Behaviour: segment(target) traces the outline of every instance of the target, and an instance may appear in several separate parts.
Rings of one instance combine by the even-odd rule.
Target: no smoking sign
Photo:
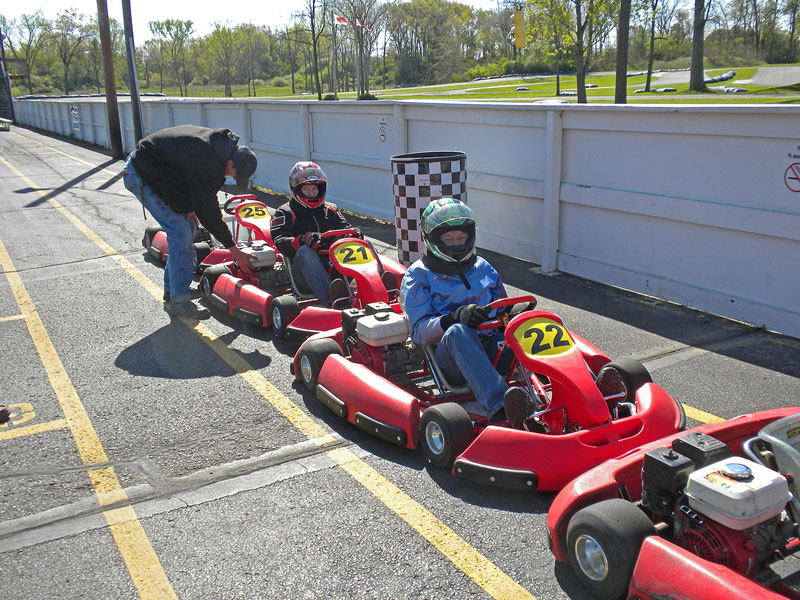
[[[793,163],[786,169],[784,177],[785,184],[790,191],[800,193],[800,163]]]

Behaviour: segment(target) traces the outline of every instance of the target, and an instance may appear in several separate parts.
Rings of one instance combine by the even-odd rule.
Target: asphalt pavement
[[[296,345],[217,313],[202,323],[168,317],[161,305],[162,266],[147,257],[140,242],[146,225],[140,204],[121,185],[122,165],[104,150],[12,125],[11,132],[0,132],[0,305],[0,379],[12,419],[0,429],[0,563],[4,575],[0,597],[19,599],[58,598],[492,598],[586,599],[567,566],[556,564],[547,549],[545,519],[553,495],[509,492],[462,482],[428,464],[421,453],[388,445],[343,422],[294,381],[288,370]],[[502,275],[511,293],[533,292],[541,307],[560,315],[567,326],[615,357],[641,359],[657,382],[684,404],[691,425],[766,408],[800,405],[800,341],[656,299],[562,274],[542,274],[534,264],[483,251]],[[391,224],[352,217],[383,254],[397,257]],[[277,207],[285,197],[259,192],[268,206]]]

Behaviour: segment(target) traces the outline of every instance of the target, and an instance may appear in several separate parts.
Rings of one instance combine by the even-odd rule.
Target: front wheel
[[[634,503],[617,498],[602,501],[579,510],[570,520],[567,530],[567,547],[570,564],[581,584],[591,592],[593,598],[600,600],[617,600],[625,595],[644,539],[656,533],[655,527],[648,517]]]
[[[305,386],[312,392],[316,389],[319,374],[325,361],[330,354],[342,354],[339,344],[333,339],[329,338],[319,339],[309,340],[300,348],[298,360],[301,378]]]
[[[629,416],[636,412],[636,391],[646,383],[652,383],[652,377],[641,362],[631,359],[619,359],[603,366],[598,373],[596,383],[599,389],[611,408],[615,416]]]
[[[231,274],[231,272],[227,265],[220,264],[211,266],[205,269],[200,281],[200,287],[204,297],[208,298],[212,295],[214,287],[218,278],[223,274]]]
[[[276,337],[281,338],[286,338],[286,330],[289,325],[300,313],[300,308],[296,299],[290,295],[278,296],[272,300],[271,315],[272,327]]]
[[[451,468],[455,460],[469,445],[475,439],[475,430],[471,419],[462,406],[456,403],[449,402],[429,407],[424,412],[420,421],[420,441],[424,454],[433,465],[440,468]]]

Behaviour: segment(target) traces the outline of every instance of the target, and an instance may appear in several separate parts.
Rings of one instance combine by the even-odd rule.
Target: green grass
[[[555,75],[487,79],[439,85],[383,89],[375,86],[371,91],[381,99],[400,99],[506,102],[532,102],[556,97],[556,79]],[[710,78],[732,70],[737,74],[733,79],[712,85],[743,87],[749,92],[732,94],[710,89],[708,93],[689,92],[688,75],[685,83],[659,85],[659,78],[653,78],[650,88],[673,87],[677,92],[665,93],[632,93],[645,87],[646,74],[629,77],[627,83],[629,103],[665,104],[670,103],[691,104],[714,103],[800,103],[800,83],[783,87],[768,87],[737,83],[739,80],[751,80],[759,67],[748,66],[740,68],[717,68],[705,70]],[[615,93],[615,75],[611,73],[591,73],[586,76],[585,83],[592,86],[585,89],[589,103],[612,103]],[[290,87],[273,87],[261,86],[256,89],[256,97],[278,99],[316,99],[316,94],[304,94],[298,86],[296,94],[292,95]],[[219,85],[194,86],[189,85],[189,97],[224,97],[224,87]],[[562,92],[576,92],[576,77],[572,75],[560,75],[560,88]],[[233,86],[233,95],[237,98],[249,98],[247,86]],[[341,92],[338,98],[346,100],[355,99],[355,92]],[[165,88],[164,93],[169,96],[179,96],[177,88]],[[561,97],[570,102],[577,102],[577,94]],[[140,89],[141,93],[161,91],[153,87]],[[529,88],[523,91],[516,91],[520,87]],[[302,83],[304,79],[298,78],[297,82]]]

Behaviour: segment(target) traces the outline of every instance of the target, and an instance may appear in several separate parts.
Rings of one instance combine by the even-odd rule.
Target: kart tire
[[[155,236],[158,232],[163,231],[161,227],[157,226],[151,226],[146,228],[142,242],[143,246],[149,253],[152,245],[153,240]]]
[[[635,403],[637,390],[646,383],[652,383],[652,377],[641,362],[631,359],[619,359],[619,360],[607,363],[599,371],[596,379],[597,384],[604,396],[617,393],[624,393],[623,397],[615,398],[615,403],[624,402]]]
[[[201,264],[212,251],[211,245],[207,242],[197,242],[192,244],[192,251],[194,266],[194,272],[197,274],[201,274],[204,269]]]
[[[300,313],[300,308],[296,299],[290,295],[284,295],[273,298],[270,313],[272,326],[275,336],[279,338],[286,339],[286,334],[287,328],[291,323]]]
[[[303,344],[298,353],[298,362],[301,380],[309,391],[315,391],[319,374],[327,357],[332,354],[342,354],[340,346],[334,339],[328,338],[310,340]]]
[[[656,533],[655,527],[645,513],[634,504],[618,498],[602,501],[579,510],[570,520],[567,529],[567,547],[570,564],[580,583],[591,592],[591,596],[600,600],[615,600],[625,596],[644,538]]]
[[[212,295],[215,284],[220,275],[225,274],[232,274],[228,266],[223,264],[208,266],[203,272],[200,282],[200,287],[204,297],[208,298]]]
[[[460,404],[449,402],[429,407],[424,412],[420,421],[420,442],[424,454],[433,465],[440,468],[451,468],[457,457],[462,454],[475,438],[475,431],[471,419],[465,409]]]

